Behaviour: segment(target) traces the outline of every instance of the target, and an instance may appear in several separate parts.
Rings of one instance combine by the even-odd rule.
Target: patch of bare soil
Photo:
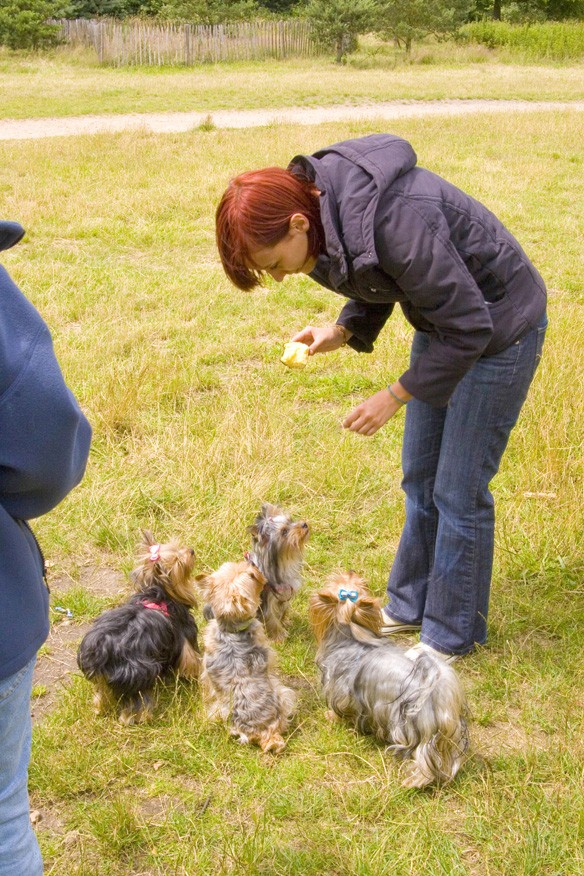
[[[550,744],[550,737],[543,732],[531,729],[529,733],[521,726],[519,713],[516,721],[513,720],[513,715],[509,716],[509,722],[496,721],[485,727],[471,726],[472,739],[475,750],[488,759],[503,753],[524,752],[533,749],[540,751],[546,750]]]
[[[59,605],[59,595],[64,594],[74,586],[81,586],[95,596],[121,599],[127,590],[128,583],[122,574],[112,569],[89,566],[83,569],[78,582],[67,576],[50,581],[52,600],[51,616],[52,626],[47,642],[38,658],[34,674],[33,685],[44,692],[40,695],[32,698],[32,712],[33,722],[39,722],[54,707],[62,690],[69,682],[73,673],[77,671],[76,655],[78,646],[83,636],[89,628],[90,623],[80,623],[68,618],[60,619],[54,608]]]

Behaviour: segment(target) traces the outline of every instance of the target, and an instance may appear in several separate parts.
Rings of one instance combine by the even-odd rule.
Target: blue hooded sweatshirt
[[[54,353],[49,330],[37,311],[16,286],[4,268],[0,266],[0,649],[0,680],[13,675],[33,658],[49,634],[48,591],[44,578],[44,559],[28,521],[53,509],[81,479],[85,470],[91,438],[91,428],[64,380]],[[17,223],[0,221],[0,250],[8,249],[22,238],[25,230]]]

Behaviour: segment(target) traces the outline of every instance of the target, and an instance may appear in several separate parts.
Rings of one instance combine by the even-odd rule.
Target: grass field
[[[201,111],[227,109],[374,103],[391,100],[437,100],[447,98],[469,99],[473,98],[543,100],[584,100],[584,78],[582,64],[551,67],[503,64],[479,52],[478,59],[467,49],[463,51],[449,44],[450,64],[423,63],[423,52],[446,51],[442,46],[419,50],[417,64],[395,66],[385,55],[363,53],[344,66],[322,60],[206,65],[180,70],[169,68],[117,68],[99,67],[89,54],[80,54],[72,64],[71,53],[56,52],[53,56],[20,56],[0,49],[0,118],[21,118],[132,112]]]
[[[377,594],[382,594],[403,521],[400,475],[401,421],[398,416],[371,440],[344,433],[339,424],[348,409],[404,370],[411,331],[400,316],[393,317],[370,357],[344,350],[316,358],[304,372],[290,372],[277,362],[284,342],[306,323],[335,319],[339,302],[303,277],[248,295],[233,290],[220,271],[213,240],[213,209],[230,175],[249,167],[277,163],[345,137],[372,132],[367,124],[154,136],[141,133],[0,145],[0,215],[23,222],[28,237],[1,259],[49,322],[65,375],[95,428],[86,480],[58,509],[34,524],[56,580],[67,576],[75,585],[58,599],[81,623],[112,603],[78,584],[84,565],[130,571],[139,527],[150,526],[161,539],[175,533],[194,546],[200,572],[239,557],[248,546],[246,528],[264,500],[279,502],[312,524],[303,593],[296,603],[290,640],[278,648],[281,672],[300,695],[299,715],[285,752],[276,758],[236,744],[204,717],[197,689],[180,682],[162,692],[159,712],[151,726],[128,728],[92,714],[89,684],[75,676],[52,712],[35,729],[30,780],[33,806],[46,816],[37,828],[49,876],[179,876],[234,874],[358,876],[575,876],[583,872],[582,713],[583,471],[584,215],[583,134],[580,114],[561,113],[400,121],[392,129],[415,144],[420,161],[487,203],[514,231],[550,285],[550,325],[544,358],[493,489],[497,505],[496,561],[487,647],[458,664],[473,714],[473,755],[453,786],[423,793],[402,790],[397,767],[375,742],[325,720],[306,615],[307,596],[332,570],[351,567],[363,574]],[[188,75],[140,74],[135,83],[151,82],[177,110],[187,93]],[[76,112],[96,110],[73,74],[46,103]],[[42,63],[32,73],[2,72],[3,81],[23,82],[23,104],[35,115]],[[544,83],[531,82],[532,95],[582,96],[551,69]],[[453,97],[455,71],[425,71],[425,88]],[[129,75],[107,70],[120,89],[116,112],[127,106]],[[223,73],[217,77],[218,105],[235,89]],[[295,89],[278,79],[271,94],[275,102]],[[418,86],[417,73],[408,81],[412,98]],[[346,101],[360,98],[347,84]],[[293,65],[290,82],[302,74]]]

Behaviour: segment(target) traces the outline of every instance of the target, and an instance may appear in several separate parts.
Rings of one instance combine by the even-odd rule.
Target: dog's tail
[[[468,709],[460,681],[454,669],[438,658],[422,654],[415,661],[396,704],[399,708],[400,718],[391,748],[397,756],[405,757],[403,786],[410,788],[423,787],[432,783],[445,784],[454,778],[463,762],[468,745],[468,734],[467,721]]]

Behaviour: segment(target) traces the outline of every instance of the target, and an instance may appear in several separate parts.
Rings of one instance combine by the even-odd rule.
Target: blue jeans
[[[447,406],[435,408],[414,398],[407,404],[402,456],[403,476],[402,486],[406,496],[406,520],[388,583],[388,612],[394,619],[407,623],[421,623],[421,641],[444,653],[464,654],[485,641],[494,547],[494,501],[488,485],[497,471],[511,431],[517,420],[541,356],[547,323],[544,316],[539,326],[498,355],[480,358],[458,384]],[[412,362],[428,347],[429,339],[424,333],[416,332],[411,353]]]
[[[0,876],[42,876],[43,864],[35,834],[30,823],[28,789],[28,770],[31,746],[31,728],[30,705],[34,659],[18,672],[0,682]]]

